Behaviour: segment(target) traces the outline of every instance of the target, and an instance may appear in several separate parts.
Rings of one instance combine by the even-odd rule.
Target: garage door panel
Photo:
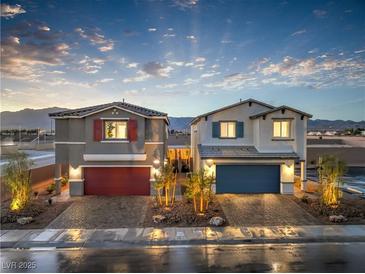
[[[150,195],[150,168],[146,167],[92,167],[84,169],[85,187],[85,195],[106,195],[110,196],[125,195]]]
[[[219,193],[280,193],[280,166],[276,165],[217,165],[216,174],[216,192]]]

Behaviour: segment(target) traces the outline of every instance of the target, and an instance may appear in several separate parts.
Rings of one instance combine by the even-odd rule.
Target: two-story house
[[[123,101],[54,113],[48,115],[55,120],[55,160],[56,164],[55,175],[55,180],[58,192],[60,190],[61,170],[62,165],[67,165],[69,169],[69,186],[71,195],[150,195],[154,174],[165,161],[167,152],[168,122],[167,114],[127,103]]]
[[[311,115],[287,106],[276,107],[253,99],[250,99],[197,116],[191,123],[191,146],[194,166],[194,170],[203,169],[207,170],[209,174],[215,176],[215,193],[277,193],[288,194],[293,193],[294,173],[296,163],[300,165],[302,185],[304,189],[306,178],[306,142],[307,120]]]

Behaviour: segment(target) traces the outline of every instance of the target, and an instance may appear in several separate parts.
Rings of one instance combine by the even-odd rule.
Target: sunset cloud
[[[21,7],[22,6],[17,4],[15,5],[11,5],[3,3],[1,3],[0,6],[1,13],[1,17],[7,18],[6,19],[15,17],[17,15],[22,14],[27,12]]]

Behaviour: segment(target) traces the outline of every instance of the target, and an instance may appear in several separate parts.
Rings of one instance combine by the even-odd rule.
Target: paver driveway
[[[217,197],[231,226],[252,226],[275,225],[308,225],[321,224],[319,220],[318,220],[298,205],[287,196],[278,194],[219,194]]]
[[[117,196],[113,197],[99,196],[86,196],[77,198],[73,204],[53,221],[47,228],[82,228],[86,229],[107,228],[138,227],[142,227],[148,206],[150,206],[151,198],[150,196]]]

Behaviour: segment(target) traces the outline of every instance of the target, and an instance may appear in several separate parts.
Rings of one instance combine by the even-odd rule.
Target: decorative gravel
[[[95,229],[100,228],[104,229],[109,228],[138,227],[142,227],[146,212],[151,202],[151,197],[147,196],[116,196],[112,197],[100,196],[84,196],[75,200],[72,205],[48,226],[48,228],[56,228],[60,229],[65,228]]]
[[[291,198],[284,195],[276,194],[219,194],[217,197],[231,226],[262,226],[266,225],[270,226],[291,225],[314,225],[323,224],[323,222],[310,214],[304,209],[294,202]]]

